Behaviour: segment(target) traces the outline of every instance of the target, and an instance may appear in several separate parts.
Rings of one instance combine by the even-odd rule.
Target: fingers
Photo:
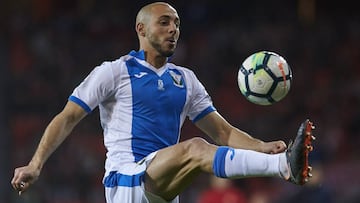
[[[279,147],[278,145],[279,152],[284,152],[287,148],[287,147],[284,141],[279,141]]]
[[[12,186],[18,193],[20,196],[24,191],[28,190],[27,189],[30,185],[31,176],[29,176],[25,171],[24,173],[25,167],[21,167],[23,168],[16,168],[14,172],[14,176],[11,182]]]
[[[25,182],[21,180],[20,169],[18,168],[16,168],[14,172],[14,177],[12,179],[11,183],[13,188],[19,192],[19,196],[21,193],[21,192],[25,186]]]
[[[269,153],[271,154],[275,154],[280,153],[285,151],[287,147],[285,143],[286,142],[280,141],[276,141],[268,143],[269,145]]]
[[[29,182],[21,181],[17,190],[19,195],[21,195],[24,191],[28,190],[27,189],[30,185],[30,183]]]
[[[30,183],[28,182],[22,181],[21,180],[20,185],[18,192],[19,197],[23,192],[27,190],[30,185]]]
[[[25,192],[25,187],[26,183],[22,181],[21,181],[19,185],[19,186],[18,190],[17,188],[19,196],[21,195],[24,190]]]
[[[16,168],[14,172],[14,177],[12,179],[11,183],[14,189],[16,190],[20,189],[21,184],[20,186],[21,181],[19,181],[19,168]]]

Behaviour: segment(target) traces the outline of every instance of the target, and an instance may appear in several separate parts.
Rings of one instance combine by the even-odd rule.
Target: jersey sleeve
[[[211,98],[205,88],[192,71],[190,75],[191,80],[190,81],[191,85],[189,101],[189,107],[188,116],[190,120],[194,123],[202,118],[211,112],[216,111],[215,107],[213,105]]]
[[[90,113],[94,109],[105,99],[111,94],[114,88],[114,78],[112,68],[110,62],[104,62],[102,65],[95,67],[85,79],[75,88],[73,92],[69,98],[69,100],[74,102],[81,106],[86,112]]]

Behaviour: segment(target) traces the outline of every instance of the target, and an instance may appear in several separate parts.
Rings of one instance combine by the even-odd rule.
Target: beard
[[[152,36],[154,35],[149,35],[148,38],[149,41],[152,46],[160,55],[165,57],[169,57],[173,55],[176,47],[176,45],[167,48],[162,46],[160,41],[159,38]]]

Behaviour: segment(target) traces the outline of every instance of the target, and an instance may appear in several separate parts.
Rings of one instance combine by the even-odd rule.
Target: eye
[[[163,26],[165,26],[169,24],[169,21],[164,20],[160,20],[162,21],[159,21],[159,24]]]

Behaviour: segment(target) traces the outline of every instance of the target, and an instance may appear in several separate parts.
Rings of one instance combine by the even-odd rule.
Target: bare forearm
[[[19,193],[19,196],[23,192],[27,190],[27,188],[37,180],[40,174],[42,168],[44,164],[49,157],[64,140],[70,133],[75,126],[81,119],[87,115],[86,111],[80,106],[70,101],[68,101],[61,113],[54,117],[45,130],[44,134],[32,159],[29,164],[21,167],[16,168],[14,172],[14,176],[11,182],[13,186]]]
[[[244,149],[257,151],[259,152],[272,154],[284,152],[286,149],[286,145],[283,141],[279,140],[275,141],[267,142],[257,139],[251,136],[245,132],[238,129],[234,127],[231,127],[231,129],[228,135],[224,134],[221,136],[223,141],[225,141],[225,145],[231,146],[231,147]]]
[[[270,144],[262,141],[251,136],[247,133],[233,126],[226,121],[221,115],[216,112],[212,112],[196,123],[197,127],[198,127],[213,139],[214,142],[219,145],[224,145],[242,149],[254,150],[260,152],[271,153],[277,151],[272,149],[274,148],[274,143]],[[282,142],[281,145],[285,145]],[[280,144],[275,144],[276,145]]]
[[[55,117],[54,118],[47,127],[40,142],[36,151],[32,159],[29,164],[39,169],[41,169],[46,161],[49,157],[64,140],[70,133],[75,125],[75,123],[74,122],[70,122],[68,118],[67,120],[64,115],[60,113]]]
[[[196,123],[196,125],[208,135],[219,145],[223,145],[230,146],[235,148],[248,149],[259,151],[263,151],[262,146],[264,142],[260,140],[254,138],[247,133],[233,126],[226,121],[221,115],[216,112],[212,112]]]
[[[233,127],[228,137],[225,141],[226,143],[224,144],[235,148],[237,148],[253,150],[261,152],[263,152],[263,146],[264,142],[251,136],[247,133],[243,131]]]

